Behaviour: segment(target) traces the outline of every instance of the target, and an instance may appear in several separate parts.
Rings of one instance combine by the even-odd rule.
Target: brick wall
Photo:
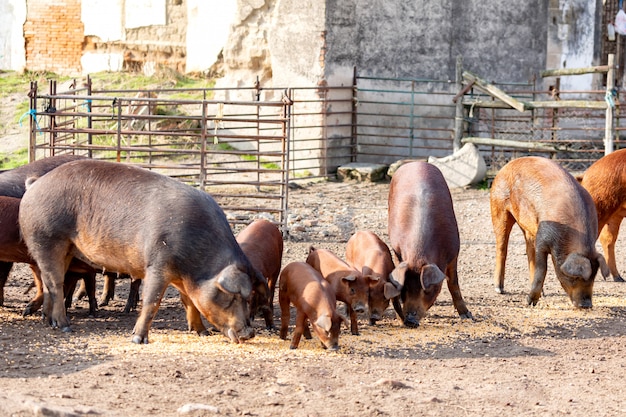
[[[24,30],[26,53],[26,68],[31,71],[49,71],[59,74],[71,75],[80,73],[81,67],[80,61],[84,39],[84,26],[81,20],[81,0],[27,0],[27,15]]]

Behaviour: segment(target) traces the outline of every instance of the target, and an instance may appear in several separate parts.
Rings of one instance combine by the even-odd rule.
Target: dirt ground
[[[475,320],[459,319],[446,286],[418,329],[405,328],[390,307],[378,325],[370,326],[365,316],[359,321],[361,335],[355,337],[343,328],[338,352],[324,351],[316,339],[302,341],[298,350],[289,350],[289,341],[280,340],[277,333],[265,330],[262,319],[255,319],[256,337],[247,343],[235,346],[221,335],[202,337],[188,333],[182,306],[176,294],[168,291],[150,332],[150,344],[138,346],[129,341],[137,313],[123,314],[129,281],[119,281],[116,300],[89,318],[86,302],[78,302],[69,310],[74,332],[65,334],[43,325],[39,316],[21,317],[21,311],[32,294],[23,294],[32,280],[27,268],[16,266],[6,287],[5,307],[0,308],[0,414],[10,416],[71,416],[90,415],[113,416],[404,416],[472,416],[499,417],[503,415],[539,416],[572,415],[618,416],[626,414],[626,404],[621,387],[626,365],[626,285],[598,278],[594,289],[594,309],[587,311],[574,310],[551,270],[546,280],[545,293],[536,307],[527,307],[524,301],[529,285],[524,243],[517,227],[511,239],[504,296],[493,291],[494,238],[490,223],[487,190],[469,189],[452,191],[462,242],[459,267],[461,290]],[[290,191],[292,239],[286,241],[283,262],[304,261],[309,245],[330,249],[343,257],[346,241],[354,231],[368,228],[387,241],[386,214],[388,183],[325,182]],[[626,243],[621,238],[618,244],[619,261],[625,258]],[[274,315],[278,326],[280,315],[277,302]]]

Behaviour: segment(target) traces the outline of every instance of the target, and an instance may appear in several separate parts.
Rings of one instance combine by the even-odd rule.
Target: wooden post
[[[613,54],[608,54],[608,68],[606,88],[606,97],[607,103],[605,125],[605,138],[604,142],[605,150],[605,156],[613,152],[615,130],[614,125],[614,113],[613,90],[615,86],[615,79],[614,56]]]
[[[464,114],[463,97],[459,97],[456,101],[456,106],[455,121],[454,130],[453,149],[453,153],[459,150],[461,146],[461,140],[463,135],[464,119]],[[462,74],[462,57],[458,55],[456,63],[456,85],[458,91],[462,91],[463,87],[462,82],[463,79]]]

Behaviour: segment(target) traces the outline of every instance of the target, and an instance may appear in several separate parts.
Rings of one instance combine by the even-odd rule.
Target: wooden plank
[[[523,113],[526,109],[525,103],[518,100],[512,97],[497,87],[485,81],[473,74],[469,72],[465,71],[463,74],[463,78],[469,83],[474,83],[476,87],[497,98],[506,103],[510,106]]]
[[[562,146],[554,146],[543,143],[535,142],[517,141],[513,140],[499,139],[480,137],[466,137],[462,139],[462,143],[471,143],[479,145],[506,147],[524,149],[529,149],[550,152],[556,152],[568,149]]]
[[[600,66],[581,68],[574,68],[552,69],[548,69],[540,72],[541,77],[553,77],[573,75],[578,75],[592,73],[604,73],[609,71],[609,65],[603,65],[605,66]]]
[[[539,108],[579,108],[602,109],[606,109],[607,105],[606,101],[582,100],[560,100],[558,101],[529,101],[524,103],[528,109]],[[472,99],[464,98],[463,103],[466,106],[489,108],[511,108],[508,104],[498,101],[487,101],[479,99]]]

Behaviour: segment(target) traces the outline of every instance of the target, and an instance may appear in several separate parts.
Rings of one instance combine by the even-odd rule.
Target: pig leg
[[[78,276],[73,274],[66,274],[64,282],[65,305],[66,309],[70,309],[72,302],[72,298],[75,291],[78,280]]]
[[[547,266],[548,252],[544,250],[537,250],[532,257],[531,252],[534,248],[534,240],[527,239],[527,250],[529,262],[529,267],[531,271],[531,279],[532,279],[530,292],[527,298],[528,305],[532,305],[535,306],[541,296],[547,271]]]
[[[306,322],[307,318],[305,314],[298,310],[296,316],[296,323],[290,346],[290,349],[297,349],[305,328],[308,327]]]
[[[35,266],[31,265],[31,269],[33,273],[33,281],[35,285],[36,289],[36,294],[27,305],[24,310],[22,314],[24,317],[33,314],[40,309],[43,303],[44,299],[44,291],[43,284],[41,278],[40,270]]]
[[[59,328],[64,332],[71,332],[70,324],[66,312],[64,300],[64,285],[65,273],[72,257],[67,257],[68,248],[60,248],[52,251],[48,257],[44,257],[39,267],[41,276],[40,277],[43,287],[43,307],[42,311],[44,320],[54,328]]]
[[[402,297],[403,296],[399,295],[397,296],[392,298],[392,305],[396,313],[401,321],[403,322],[405,321],[405,317],[403,309],[401,302]],[[402,258],[400,253],[394,249],[394,254],[395,252],[399,264],[402,263]],[[406,295],[406,291],[403,287],[400,293],[405,293]]]
[[[126,304],[123,312],[127,314],[136,309],[140,298],[139,290],[141,283],[141,279],[135,279],[131,278],[129,293]]]
[[[94,272],[83,273],[83,282],[84,282],[88,298],[89,308],[89,317],[95,317],[98,307],[96,296],[96,273]]]
[[[114,273],[105,271],[103,274],[104,279],[103,290],[99,303],[99,306],[108,306],[109,303],[114,297],[117,273]]]
[[[157,312],[164,293],[168,285],[166,278],[161,274],[157,274],[152,270],[148,270],[144,279],[143,302],[141,312],[134,327],[132,341],[133,343],[142,344],[148,344],[148,333],[152,322]],[[157,264],[153,268],[158,271],[162,266]]]
[[[305,324],[303,332],[304,337],[308,340],[312,339],[312,335],[310,329],[310,324],[308,318],[305,322]]]
[[[623,217],[623,213],[616,212],[609,220],[600,233],[599,240],[602,246],[613,280],[617,282],[624,282],[624,279],[621,277],[616,265],[615,248],[615,244],[617,240],[620,227]]]
[[[8,277],[12,267],[13,263],[7,262],[0,262],[0,306],[4,306],[4,288]]]
[[[290,300],[288,294],[286,294],[286,289],[285,291],[279,290],[279,303],[281,311],[281,317],[280,338],[285,341],[287,338],[289,322],[290,322]]]
[[[495,291],[500,294],[504,293],[505,264],[507,255],[509,238],[512,228],[515,223],[515,219],[507,212],[500,214],[492,209],[492,220],[496,241],[496,258],[494,274]]]
[[[359,335],[358,326],[358,320],[356,311],[355,311],[349,303],[346,303],[346,308],[350,318],[351,330],[351,334],[354,335]]]
[[[186,294],[180,291],[181,300],[185,308],[186,312],[186,316],[188,324],[188,331],[196,331],[198,335],[203,336],[209,335],[209,333],[202,321],[201,316],[198,310]]]
[[[468,309],[464,300],[461,293],[460,287],[458,282],[457,263],[458,258],[450,263],[446,271],[447,281],[447,285],[453,301],[454,306],[458,313],[461,318],[473,318],[472,314]]]

